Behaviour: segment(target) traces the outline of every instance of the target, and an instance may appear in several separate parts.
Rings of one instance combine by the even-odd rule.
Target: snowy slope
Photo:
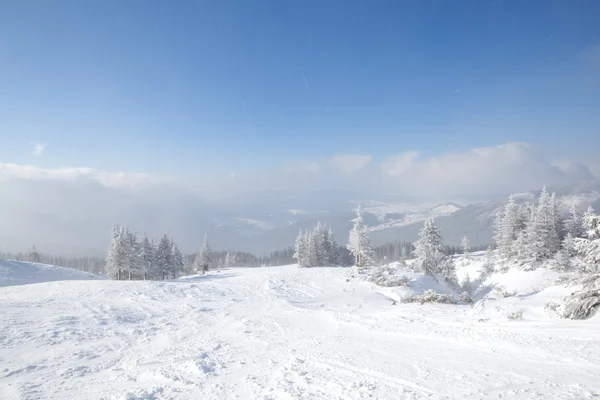
[[[95,280],[104,278],[88,273],[72,269],[37,263],[32,263],[20,261],[8,260],[0,260],[0,287],[7,286],[22,285],[54,281],[81,280]]]
[[[272,268],[236,269],[167,282],[131,281],[66,281],[0,288],[0,398],[5,399],[397,399],[585,399],[600,395],[600,363],[599,318],[586,321],[547,320],[509,321],[502,319],[479,322],[469,306],[404,304],[392,305],[392,299],[357,277],[352,269],[332,268],[304,269],[289,266]]]

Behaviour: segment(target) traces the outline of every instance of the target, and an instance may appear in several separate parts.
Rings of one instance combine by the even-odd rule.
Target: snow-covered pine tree
[[[307,235],[307,260],[306,258],[307,267],[316,267],[318,264],[318,252],[317,235],[315,234],[315,230],[305,232]]]
[[[422,229],[419,234],[419,239],[415,244],[414,254],[417,258],[414,264],[415,267],[425,274],[430,275],[434,275],[442,272],[442,268],[447,257],[446,256],[443,251],[443,244],[441,236],[435,224],[433,217],[431,217],[426,220]]]
[[[205,234],[203,242],[200,252],[197,255],[194,265],[195,265],[195,272],[200,272],[204,273],[208,271],[210,263],[212,262],[211,255],[212,251],[208,242],[208,236],[206,232]]]
[[[352,220],[354,224],[352,229],[349,234],[349,242],[347,246],[348,250],[353,254],[357,268],[363,268],[373,261],[374,253],[368,232],[363,220],[361,208],[358,206],[355,218]]]
[[[128,254],[126,244],[126,233],[125,228],[119,225],[115,224],[112,229],[111,239],[105,264],[104,273],[107,278],[120,280],[125,278],[125,271],[127,270]]]
[[[498,213],[495,223],[495,240],[499,253],[506,258],[511,258],[515,253],[513,247],[513,245],[523,227],[523,223],[519,206],[516,203],[514,195],[511,195],[503,213]]]
[[[325,231],[325,243],[324,248],[325,246],[327,256],[326,257],[326,261],[327,265],[333,266],[337,263],[338,255],[338,246],[333,235],[331,226]]]
[[[403,246],[401,250],[401,260],[405,261],[407,258],[407,251],[405,246]]]
[[[141,247],[139,242],[137,238],[137,234],[131,231],[127,228],[125,228],[125,232],[123,237],[126,254],[126,270],[127,279],[131,280],[141,276],[142,274]]]
[[[584,214],[583,213],[582,220],[582,224],[584,232],[583,235],[588,238],[593,238],[596,234],[594,226],[594,221],[596,217],[594,209],[590,205]]]
[[[559,238],[557,209],[555,195],[550,196],[544,186],[538,200],[538,204],[528,227],[527,236],[527,240],[529,252],[535,260],[550,259],[559,249],[560,243]]]
[[[327,261],[327,249],[325,248],[326,236],[325,238],[326,233],[325,226],[318,222],[313,230],[312,234],[314,238],[315,254],[315,266],[322,266],[326,265]]]
[[[564,225],[566,234],[571,234],[571,238],[577,238],[584,237],[585,233],[583,227],[583,219],[576,206],[573,204],[570,208],[568,216],[565,221]]]
[[[142,272],[142,277],[144,280],[149,279],[157,279],[156,251],[153,243],[145,233],[141,241],[141,255],[140,253]]]
[[[297,261],[299,267],[307,267],[308,245],[307,237],[307,233],[301,230],[300,230],[295,243],[295,252],[293,256]]]
[[[160,278],[164,280],[168,277],[172,270],[172,266],[174,262],[174,259],[172,251],[172,244],[169,236],[165,234],[160,240],[157,247],[156,254],[156,261],[159,273]]]
[[[464,256],[467,257],[470,252],[471,247],[470,242],[467,236],[464,236],[461,242],[461,244],[460,246]]]
[[[171,272],[174,279],[181,275],[185,269],[185,258],[183,254],[177,244],[176,244],[171,237],[172,247],[173,262]]]
[[[35,245],[34,245],[28,254],[28,261],[34,263],[39,263],[41,262],[41,258],[39,253],[36,249]]]

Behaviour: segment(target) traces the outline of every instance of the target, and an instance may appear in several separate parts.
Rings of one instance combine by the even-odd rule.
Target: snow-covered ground
[[[600,397],[600,317],[584,321],[559,320],[543,313],[525,311],[522,321],[510,321],[504,316],[482,318],[480,313],[500,307],[519,307],[505,302],[531,304],[532,298],[542,294],[550,300],[552,288],[528,291],[526,285],[513,297],[495,300],[495,305],[392,304],[397,288],[379,288],[355,275],[353,269],[331,268],[299,269],[294,266],[228,270],[166,282],[89,280],[57,281],[0,288],[0,399],[461,399],[591,399]],[[23,263],[23,274],[36,265]],[[505,285],[515,280],[506,278]]]

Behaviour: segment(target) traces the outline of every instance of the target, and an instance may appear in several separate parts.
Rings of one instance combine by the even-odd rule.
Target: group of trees
[[[300,267],[317,267],[336,264],[338,256],[337,249],[338,247],[332,233],[331,228],[321,223],[317,223],[313,230],[300,231],[295,243],[295,251],[293,257],[297,260]]]
[[[581,239],[586,239],[594,213],[591,207],[582,215],[574,205],[565,218],[561,215],[555,193],[549,194],[544,187],[535,204],[527,203],[518,205],[515,196],[511,196],[503,212],[498,214],[495,223],[495,240],[498,252],[501,257],[509,261],[519,262],[525,265],[531,265],[532,262],[541,261],[553,258],[559,253],[563,256],[570,256],[579,251],[577,243],[581,243]]]
[[[169,277],[177,278],[185,269],[185,257],[173,239],[165,234],[157,243],[144,234],[140,239],[137,233],[130,231],[126,226],[114,225],[105,264],[104,274],[107,278],[120,280],[125,279],[165,279]]]

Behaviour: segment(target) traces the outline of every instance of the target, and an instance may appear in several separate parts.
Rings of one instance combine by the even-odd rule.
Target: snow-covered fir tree
[[[169,276],[172,271],[173,260],[172,245],[171,241],[168,235],[163,235],[159,242],[157,246],[156,253],[156,258],[157,268],[159,272],[159,279],[165,279]]]
[[[338,247],[332,233],[331,228],[326,225],[319,222],[313,230],[300,231],[296,239],[294,253],[293,257],[297,260],[299,267],[318,267],[334,265],[338,262]]]
[[[512,257],[515,253],[513,245],[522,229],[523,229],[523,223],[521,210],[515,201],[515,197],[511,195],[503,213],[498,213],[495,223],[495,240],[498,250],[502,256],[508,258]]]
[[[141,254],[140,254],[142,270],[142,277],[145,281],[145,279],[156,279],[158,275],[156,259],[156,251],[154,243],[149,239],[147,235],[143,235],[140,246]]]
[[[223,267],[226,268],[231,268],[235,267],[236,261],[236,253],[231,252],[227,252],[223,263]]]
[[[126,240],[126,232],[125,228],[119,225],[115,224],[112,229],[111,240],[105,264],[105,268],[104,272],[106,277],[119,280],[125,278],[125,274],[128,269],[127,265],[129,256],[127,251]]]
[[[40,255],[35,246],[34,245],[28,254],[28,261],[31,262],[36,263],[40,263],[41,261]]]
[[[406,247],[402,247],[401,252],[401,260],[405,261],[407,258],[407,252]]]
[[[582,215],[579,212],[579,211],[575,205],[572,205],[570,208],[569,213],[564,223],[565,232],[568,236],[570,234],[572,238],[577,238],[584,237],[585,233]]]
[[[211,256],[211,250],[210,246],[208,242],[208,236],[206,232],[205,234],[203,242],[201,249],[198,253],[194,263],[194,268],[195,272],[200,272],[204,273],[204,272],[208,271],[209,266],[212,261]]]
[[[460,244],[461,250],[465,256],[468,256],[469,252],[470,254],[471,247],[470,242],[467,236],[464,236]]]
[[[171,239],[172,245],[173,265],[172,263],[171,271],[173,278],[176,278],[182,274],[185,269],[185,258],[183,254],[177,244]]]
[[[308,267],[307,252],[308,251],[307,234],[301,229],[296,239],[294,257],[297,261],[299,267]]]
[[[554,195],[550,196],[544,186],[539,197],[537,206],[528,227],[527,237],[528,249],[528,253],[533,259],[537,260],[550,259],[559,249],[560,244],[558,219],[556,201]]]
[[[359,268],[363,268],[373,261],[374,252],[367,229],[364,223],[360,206],[358,206],[355,218],[352,220],[354,224],[349,234],[349,242],[347,246],[348,250],[352,253],[355,259],[355,265]]]
[[[419,233],[419,239],[415,244],[414,254],[416,258],[414,265],[415,268],[428,275],[434,275],[442,272],[442,267],[444,267],[446,259],[447,258],[443,251],[443,243],[442,238],[436,226],[432,216],[425,221],[424,226]]]

